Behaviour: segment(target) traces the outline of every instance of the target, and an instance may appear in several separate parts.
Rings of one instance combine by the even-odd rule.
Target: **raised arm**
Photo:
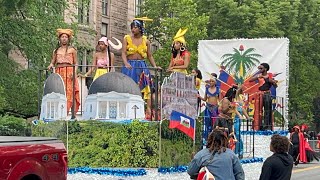
[[[249,82],[252,82],[262,77],[262,76],[263,75],[259,74],[255,76],[254,76],[249,79]]]

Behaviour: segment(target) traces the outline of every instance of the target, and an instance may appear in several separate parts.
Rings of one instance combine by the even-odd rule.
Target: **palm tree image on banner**
[[[259,88],[262,84],[263,81],[258,82],[256,81],[250,82],[251,77],[258,75],[260,71],[259,71],[258,66],[262,63],[268,63],[270,66],[268,73],[269,78],[274,79],[278,81],[277,86],[270,89],[272,100],[272,108],[274,111],[274,121],[283,121],[284,118],[287,125],[288,121],[288,105],[289,67],[289,40],[286,38],[279,38],[273,39],[266,38],[262,39],[239,39],[217,40],[200,40],[198,48],[198,68],[202,73],[204,82],[208,81],[215,73],[217,76],[217,81],[216,86],[220,86],[221,97],[224,97],[225,93],[232,87],[237,84],[242,84],[243,93],[246,95],[249,106],[250,115],[254,113],[255,94],[259,94]],[[200,95],[204,95],[206,83],[202,83],[200,89]]]
[[[244,45],[240,44],[239,49],[233,48],[234,53],[233,54],[229,53],[225,54],[220,58],[224,60],[220,63],[230,75],[231,73],[235,79],[236,83],[241,84],[244,82],[245,77],[249,76],[248,75],[247,73],[252,71],[256,66],[260,64],[260,60],[258,59],[262,57],[262,55],[255,53],[254,54],[255,48],[249,48],[245,50],[245,49]]]

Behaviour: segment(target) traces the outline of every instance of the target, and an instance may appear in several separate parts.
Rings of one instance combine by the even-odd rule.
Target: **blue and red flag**
[[[236,84],[235,81],[235,79],[228,73],[223,69],[221,69],[220,72],[217,83],[216,82],[216,86],[219,86],[222,94],[224,96],[227,91],[232,87],[232,85]]]
[[[170,119],[169,128],[174,128],[178,129],[194,140],[195,140],[195,119],[194,119],[179,112],[173,110],[171,114]]]

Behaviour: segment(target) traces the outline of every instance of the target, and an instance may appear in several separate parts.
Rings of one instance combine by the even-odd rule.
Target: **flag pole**
[[[162,121],[163,121],[161,118],[159,125],[159,163],[158,164],[160,165],[158,165],[160,169],[161,165],[161,129]]]
[[[196,133],[196,128],[197,126],[196,125],[198,117],[196,115],[196,118],[194,122],[194,132],[193,145],[193,152],[195,152],[195,147]]]

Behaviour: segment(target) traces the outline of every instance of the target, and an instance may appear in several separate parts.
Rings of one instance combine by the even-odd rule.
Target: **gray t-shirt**
[[[214,157],[211,162],[211,163],[207,165],[208,170],[213,174],[216,180],[243,180],[245,179],[245,175],[242,167],[238,158],[234,153],[233,151],[227,148],[225,152],[217,153],[215,153]],[[192,176],[198,173],[201,167],[207,163],[210,159],[212,152],[210,152],[208,148],[205,148],[198,152],[190,163],[188,167],[188,171],[187,171],[190,176]]]

